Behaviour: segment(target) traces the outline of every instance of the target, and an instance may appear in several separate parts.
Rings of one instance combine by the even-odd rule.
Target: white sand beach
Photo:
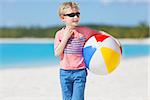
[[[114,72],[109,75],[105,76],[101,76],[95,75],[90,72],[89,73],[87,79],[86,89],[85,94],[85,100],[148,100],[148,68],[150,67],[148,63],[148,58],[150,62],[150,57],[139,57],[141,58],[123,59],[118,67]],[[54,67],[48,66],[47,67],[33,68],[20,68],[6,69],[0,70],[0,100],[61,100],[61,91],[59,81],[59,70],[58,66]]]
[[[143,57],[123,59],[122,59],[120,64],[116,70],[112,73],[110,75],[102,76],[94,75],[93,73],[89,72],[88,74],[86,87],[85,94],[85,100],[150,100],[150,94],[148,99],[148,90],[150,90],[150,87],[148,87],[148,83],[150,79],[150,74],[147,72],[150,71],[150,63],[147,61],[150,61],[150,57],[146,56]],[[62,100],[61,97],[61,90],[59,82],[59,65],[55,65],[55,68],[49,65],[47,66],[43,66],[36,68],[31,66],[31,68],[19,68],[1,69],[0,72],[0,100]]]

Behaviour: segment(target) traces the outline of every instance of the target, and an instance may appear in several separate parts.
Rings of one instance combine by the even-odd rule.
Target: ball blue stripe
[[[87,46],[89,47],[85,47],[83,50],[83,54],[85,63],[87,68],[89,69],[89,64],[92,57],[96,50],[97,49],[91,46]]]

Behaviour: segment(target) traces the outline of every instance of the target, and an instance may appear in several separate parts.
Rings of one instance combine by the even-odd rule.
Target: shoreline
[[[54,41],[54,39],[52,38],[0,38],[0,43],[53,43]]]
[[[54,38],[0,38],[0,43],[54,43]],[[117,39],[123,44],[142,44],[140,43],[145,44],[150,44],[150,38],[136,39],[131,39],[128,38],[124,39]]]

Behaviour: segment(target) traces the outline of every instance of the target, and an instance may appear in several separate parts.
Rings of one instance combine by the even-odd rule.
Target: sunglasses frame
[[[78,12],[76,13],[64,14],[64,16],[75,17],[75,16],[80,17],[80,12]]]

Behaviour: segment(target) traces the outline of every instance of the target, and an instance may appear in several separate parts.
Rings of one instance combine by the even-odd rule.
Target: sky
[[[71,1],[76,1],[79,5],[81,14],[80,24],[97,24],[114,25],[131,26],[135,26],[139,24],[144,22],[145,23],[150,24],[149,15],[149,10],[150,2],[147,0],[90,0],[92,1],[86,0],[73,0]],[[24,27],[37,26],[46,27],[63,25],[58,15],[58,8],[61,3],[65,1],[69,1],[71,0],[0,0],[0,27],[11,27],[26,26]]]

